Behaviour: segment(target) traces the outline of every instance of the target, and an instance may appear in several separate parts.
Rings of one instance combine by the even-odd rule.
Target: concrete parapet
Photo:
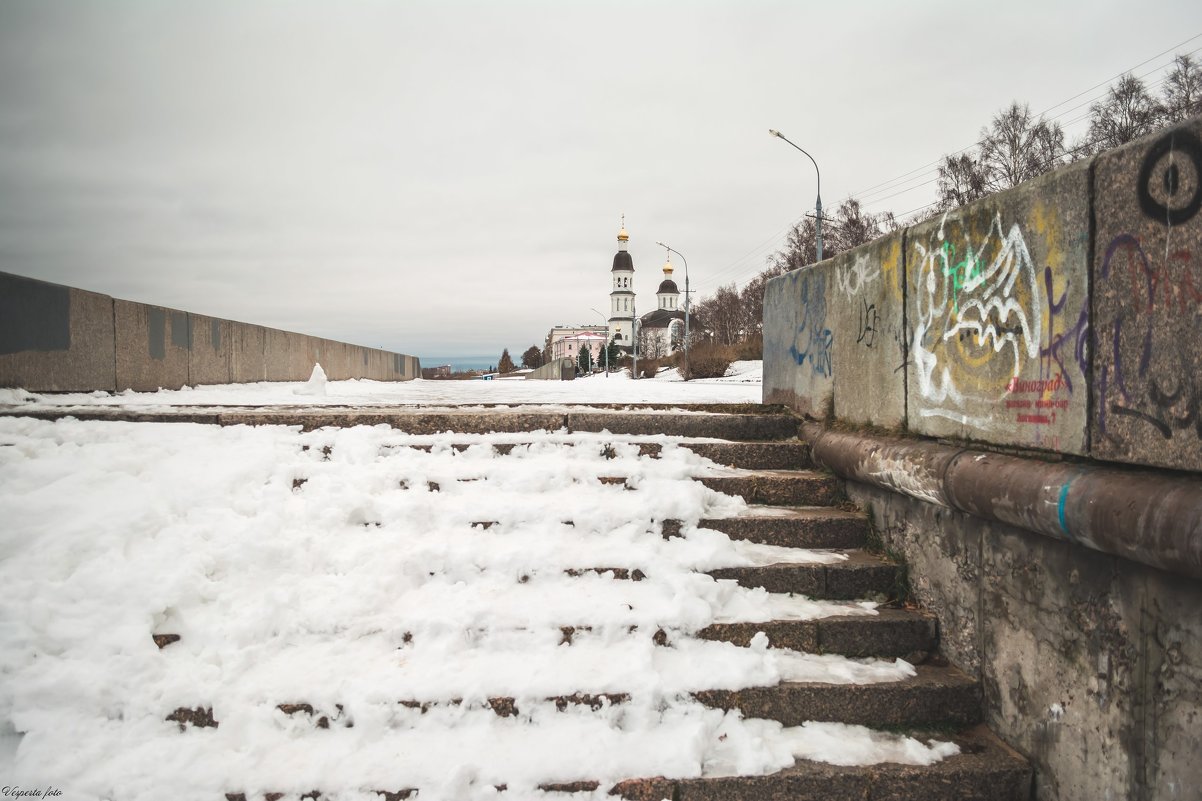
[[[265,354],[267,329],[261,326],[237,322],[232,322],[230,336],[230,378],[233,383],[249,383],[267,380]]]
[[[187,385],[307,380],[315,363],[321,363],[330,379],[371,378],[389,381],[411,380],[421,374],[417,357],[151,305],[143,304],[0,272],[0,386],[21,387],[30,391],[104,391],[174,389]]]
[[[905,371],[907,348],[905,328],[903,237],[895,234],[832,258],[834,285],[828,287],[831,339],[834,409],[837,419],[891,427],[901,425],[906,419]]]
[[[1093,454],[1101,458],[1197,470],[1202,469],[1202,212],[1202,117],[1097,157],[1095,171],[1096,246],[1093,267],[1094,297],[1094,413],[1092,421]]]
[[[907,316],[911,333],[907,382],[909,430],[933,436],[950,436],[1078,454],[1086,451],[1088,397],[1084,340],[1088,326],[1089,164],[1083,161],[913,227],[906,232]]]
[[[188,384],[194,386],[199,385],[226,384],[231,382],[231,333],[233,325],[230,321],[188,313],[189,343]]]
[[[526,379],[547,380],[573,380],[575,376],[576,364],[573,359],[564,357],[552,360],[526,375]]]
[[[1190,471],[1202,471],[1202,155],[1202,116],[1126,146],[1064,167],[1016,187],[894,233],[855,250],[768,281],[764,299],[764,402],[785,404],[811,417],[907,429],[919,434]]]
[[[116,390],[153,391],[159,389],[177,389],[189,383],[190,332],[187,312],[117,299],[114,303]]]
[[[0,272],[0,386],[24,388],[31,391],[81,391],[117,389],[114,356],[113,299],[108,296]]]
[[[827,416],[833,404],[834,377],[832,320],[828,320],[828,296],[835,283],[835,266],[830,260],[820,264],[794,271],[770,280],[765,287],[764,306],[764,334],[763,399],[765,403],[780,403],[820,419]]]

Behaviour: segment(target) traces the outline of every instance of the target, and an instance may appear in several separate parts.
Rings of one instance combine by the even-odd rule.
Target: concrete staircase
[[[870,684],[781,683],[773,686],[695,692],[694,698],[708,706],[795,726],[807,721],[831,721],[956,742],[961,752],[929,767],[885,763],[869,767],[840,767],[808,760],[771,775],[673,779],[633,776],[613,787],[612,794],[629,799],[914,799],[923,801],[981,799],[1028,799],[1031,791],[1031,767],[983,726],[980,682],[939,658],[939,623],[931,614],[905,605],[905,569],[868,548],[871,531],[865,515],[843,503],[838,480],[812,466],[807,445],[797,439],[795,418],[771,409],[729,415],[709,409],[684,410],[453,411],[333,410],[278,409],[194,411],[176,418],[222,424],[290,423],[309,429],[325,426],[384,423],[414,433],[552,430],[574,432],[610,432],[616,444],[638,435],[661,434],[684,438],[678,443],[725,468],[694,479],[717,491],[745,498],[750,513],[738,517],[701,520],[697,527],[718,531],[733,539],[786,548],[837,550],[849,558],[830,564],[775,563],[710,570],[712,578],[782,594],[795,593],[818,599],[871,599],[885,604],[877,616],[839,616],[808,620],[714,623],[690,636],[747,647],[759,632],[767,634],[771,647],[854,657],[904,658],[916,666],[918,675],[904,680]],[[577,694],[550,698],[561,709],[621,704],[628,698],[621,693]],[[303,699],[279,706],[287,714],[307,714],[319,729],[336,725],[341,708],[316,712]],[[180,708],[169,717],[185,729],[219,725],[209,710]],[[594,571],[611,572],[613,580],[641,580],[641,570],[582,565],[573,575]],[[516,699],[496,696],[488,703],[499,717],[520,714]],[[561,793],[596,793],[598,783],[585,781],[542,788]],[[676,519],[660,521],[663,538],[687,536],[692,527]],[[381,799],[417,797],[421,787],[391,787],[378,790]],[[658,459],[663,443],[640,442],[643,456]],[[682,634],[649,633],[658,645],[669,646]],[[251,801],[261,795],[233,792],[228,801]],[[564,643],[589,625],[584,619],[576,629],[564,629]],[[425,712],[423,698],[396,700]],[[627,476],[597,476],[604,483],[625,484]],[[160,648],[170,648],[170,633],[157,633]],[[502,455],[517,445],[494,445]],[[492,525],[483,511],[478,526]],[[322,798],[318,787],[307,798]]]

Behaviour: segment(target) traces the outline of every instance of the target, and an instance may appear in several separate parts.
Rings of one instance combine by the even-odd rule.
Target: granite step
[[[780,506],[830,506],[841,499],[841,485],[834,476],[812,471],[777,471],[759,470],[738,473],[700,476],[694,478],[713,490],[727,494],[742,497],[747,503]]]
[[[793,766],[771,774],[677,779],[659,777],[622,780],[613,787],[608,795],[630,801],[797,801],[1025,801],[1029,801],[1033,777],[1029,763],[984,727],[978,725],[952,733],[916,730],[905,733],[925,742],[933,740],[954,742],[961,752],[929,766],[890,764],[848,767],[800,759]],[[592,797],[602,785],[593,779],[541,784],[542,792]],[[419,787],[373,790],[382,801],[401,801],[419,796]],[[226,793],[225,801],[279,801],[284,793]],[[327,797],[316,788],[303,797],[314,799]],[[509,788],[503,785],[494,788],[503,799]]]
[[[917,675],[903,680],[863,684],[836,684],[820,682],[782,682],[776,685],[735,690],[708,690],[691,693],[697,701],[714,708],[741,711],[744,717],[774,720],[786,726],[796,726],[808,721],[823,721],[862,725],[876,728],[959,727],[977,724],[981,719],[982,699],[980,683],[957,668],[937,665],[916,665]]]
[[[753,470],[774,469],[807,469],[812,466],[808,444],[798,441],[767,441],[755,442],[709,441],[704,442],[684,440],[673,443],[677,446],[727,467]],[[616,437],[603,443],[590,442],[582,443],[564,442],[563,448],[592,448],[600,455],[612,458],[616,455],[612,445],[631,441]],[[665,447],[661,442],[634,441],[640,455],[659,459]],[[532,442],[491,443],[492,450],[499,455],[509,455],[515,448],[528,447]],[[461,453],[472,447],[480,447],[479,443],[452,443],[452,449]],[[428,444],[393,445],[399,449],[405,447],[428,452],[434,447]]]
[[[733,539],[785,547],[850,549],[864,547],[869,529],[867,516],[862,512],[820,506],[802,507],[751,506],[745,515],[720,518],[705,518],[698,521],[697,527],[723,532]],[[663,533],[665,537],[682,535],[682,521],[672,519],[663,521]]]
[[[797,440],[798,422],[794,416],[774,409],[759,413],[734,413],[678,410],[612,411],[566,408],[481,409],[460,410],[413,407],[319,407],[299,406],[243,407],[206,406],[146,409],[91,406],[40,407],[33,409],[0,409],[0,416],[25,416],[55,420],[69,415],[78,419],[133,422],[186,422],[225,425],[294,425],[310,431],[318,428],[385,425],[407,433],[427,435],[453,431],[460,434],[515,433],[532,431],[607,432],[617,435],[662,435],[744,441]]]
[[[733,580],[745,587],[761,587],[772,593],[799,593],[816,599],[839,600],[874,599],[900,600],[902,573],[898,565],[879,556],[862,550],[847,551],[848,560],[828,564],[810,564],[780,563],[767,565],[718,568],[706,572],[717,580]]]
[[[932,738],[956,743],[962,752],[927,767],[889,763],[863,767],[845,767],[803,760],[791,767],[769,775],[679,779],[653,778],[623,781],[613,788],[612,794],[631,801],[787,801],[1030,801],[1033,775],[1029,763],[983,726],[975,726],[951,735],[941,732]],[[912,736],[927,740],[923,732],[913,732]]]
[[[878,609],[877,615],[844,615],[808,620],[775,620],[759,622],[714,623],[698,631],[696,637],[707,640],[728,642],[747,647],[752,639],[761,630],[767,635],[771,647],[821,654],[828,653],[853,657],[904,658],[912,662],[923,662],[938,646],[938,623],[933,614],[916,609]]]
[[[785,440],[796,439],[798,432],[798,419],[789,414],[779,413],[749,414],[685,413],[670,410],[649,412],[631,411],[569,411],[566,416],[567,430],[574,432],[607,432],[617,435],[644,434],[658,434],[687,437],[703,437],[739,441]]]

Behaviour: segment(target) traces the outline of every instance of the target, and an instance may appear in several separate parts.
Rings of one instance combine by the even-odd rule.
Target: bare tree
[[[659,329],[644,326],[640,326],[638,333],[638,352],[640,358],[651,359],[659,359],[668,355],[668,349]]]
[[[1175,57],[1173,69],[1166,78],[1162,93],[1162,106],[1166,122],[1172,124],[1202,113],[1202,67],[1188,55],[1179,55]]]
[[[840,204],[831,223],[832,233],[831,240],[834,245],[831,255],[849,250],[872,241],[883,235],[882,222],[886,219],[884,215],[876,215],[864,211],[860,202],[853,198],[849,198]],[[826,254],[826,244],[824,240],[824,257]]]
[[[1104,101],[1091,106],[1090,114],[1091,118],[1086,142],[1082,148],[1092,155],[1119,146],[1157,130],[1164,112],[1160,105],[1149,93],[1141,80],[1128,74],[1121,77],[1116,85],[1111,87]]]
[[[718,288],[714,295],[704,299],[699,303],[697,315],[704,324],[706,330],[716,343],[726,345],[733,344],[739,340],[745,316],[741,308],[740,295],[733,283]]]
[[[1007,108],[995,115],[989,127],[982,129],[979,150],[979,162],[983,171],[987,188],[992,192],[1010,188],[1050,170],[1061,163],[1064,149],[1064,134],[1059,124],[1032,117],[1028,103],[1020,105],[1016,100]]]
[[[968,204],[989,194],[987,177],[983,165],[973,154],[967,152],[956,155],[945,156],[938,169],[938,207],[942,211]]]

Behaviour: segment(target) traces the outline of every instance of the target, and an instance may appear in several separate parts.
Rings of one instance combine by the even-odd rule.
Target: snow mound
[[[305,384],[292,390],[297,395],[314,396],[326,396],[327,376],[319,363],[315,363],[311,376]]]

